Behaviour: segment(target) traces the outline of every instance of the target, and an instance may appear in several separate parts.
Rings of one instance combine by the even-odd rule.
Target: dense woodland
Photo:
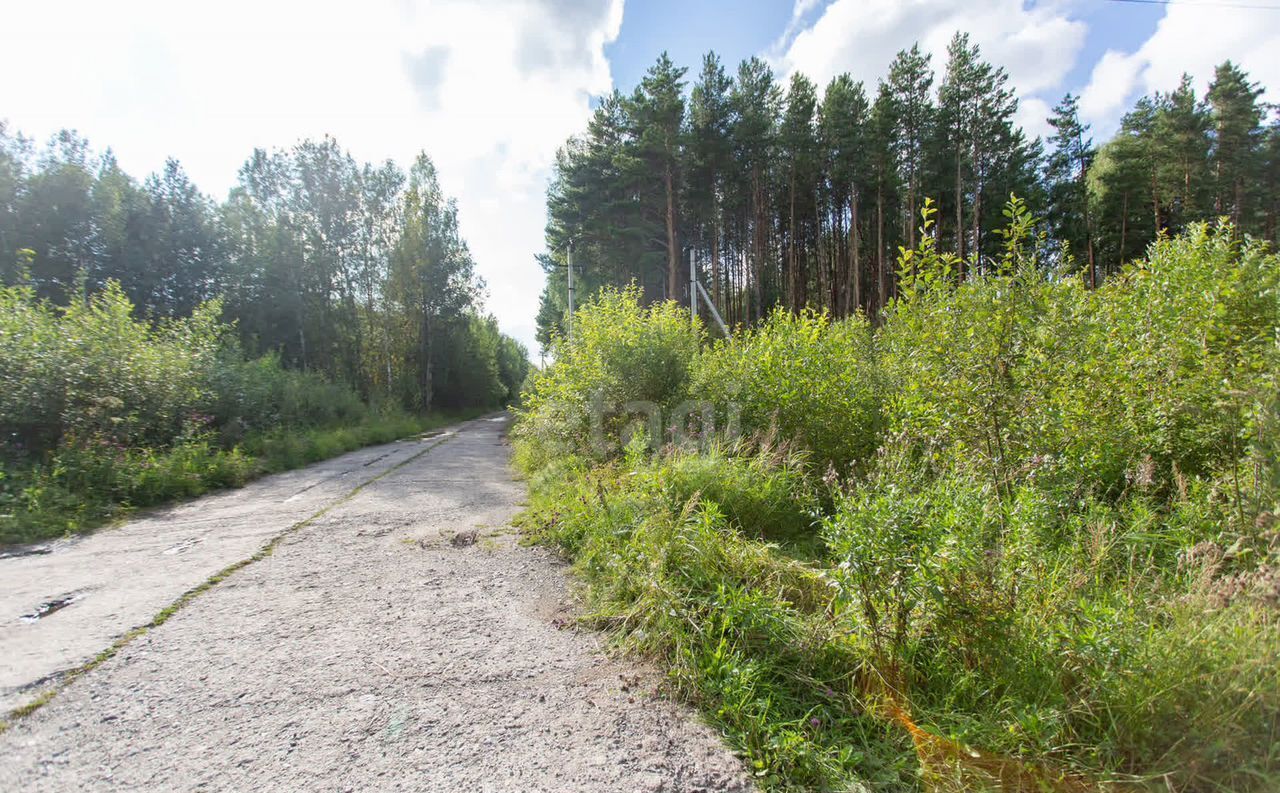
[[[242,483],[256,474],[294,467],[370,443],[405,437],[460,413],[499,407],[515,400],[528,368],[527,351],[480,311],[481,282],[459,230],[456,205],[443,195],[430,160],[421,155],[407,174],[393,163],[359,165],[331,139],[305,141],[286,151],[254,151],[225,203],[203,196],[175,161],[141,182],[124,173],[110,152],[97,157],[74,132],[60,132],[44,149],[0,127],[0,543],[44,538],[94,525],[127,509]]]
[[[860,309],[875,318],[898,291],[898,247],[915,247],[922,205],[930,197],[939,209],[932,232],[940,249],[960,256],[956,278],[987,268],[1002,244],[996,230],[1010,193],[1024,198],[1034,214],[1047,218],[1053,249],[1044,266],[1078,274],[1091,286],[1142,254],[1159,233],[1177,233],[1194,221],[1227,216],[1239,231],[1275,241],[1280,198],[1280,130],[1247,74],[1229,62],[1218,67],[1206,96],[1198,96],[1189,77],[1170,93],[1141,98],[1111,140],[1095,146],[1070,94],[1054,110],[1048,140],[1030,139],[1013,121],[1019,103],[1005,70],[987,62],[965,34],[955,35],[940,77],[919,46],[900,52],[879,84],[871,87],[844,73],[821,90],[801,73],[783,87],[767,63],[752,57],[732,74],[710,53],[695,76],[662,55],[631,94],[615,92],[601,101],[587,129],[560,150],[548,199],[547,253],[541,259],[549,277],[538,321],[544,345],[559,327],[565,306],[565,265],[571,240],[584,295],[604,285],[641,284],[647,299],[686,298],[689,258],[729,324],[758,322],[773,306],[826,308],[841,317]]]
[[[432,162],[423,154],[406,173],[393,162],[359,164],[331,138],[302,142],[287,151],[255,150],[240,170],[238,181],[225,202],[217,203],[200,192],[175,160],[141,182],[122,171],[110,151],[97,157],[75,132],[62,131],[44,148],[0,125],[0,270],[5,284],[32,286],[36,297],[61,307],[117,281],[140,316],[156,320],[188,316],[205,301],[221,298],[224,320],[234,321],[247,355],[277,354],[287,367],[316,372],[354,387],[364,399],[394,403],[410,410],[501,404],[514,397],[526,369],[526,352],[480,312],[478,298],[484,288],[458,227],[456,205],[442,193]]]

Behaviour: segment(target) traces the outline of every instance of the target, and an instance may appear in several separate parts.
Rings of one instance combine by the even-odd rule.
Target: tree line
[[[204,302],[221,297],[224,319],[234,321],[246,354],[277,354],[285,364],[350,384],[366,401],[390,403],[414,410],[499,405],[516,397],[527,370],[527,352],[480,309],[484,285],[459,230],[457,204],[442,192],[432,161],[423,153],[406,172],[393,162],[359,163],[332,138],[302,141],[288,150],[254,150],[225,201],[217,202],[200,192],[175,159],[167,161],[162,171],[139,181],[123,171],[110,150],[98,156],[77,133],[62,130],[43,148],[0,123],[0,276],[7,285],[28,285],[38,298],[63,307],[118,283],[138,315],[156,321],[191,316]]]
[[[1259,100],[1261,89],[1230,61],[1219,66],[1207,95],[1198,98],[1188,76],[1176,91],[1140,99],[1112,141],[1095,146],[1070,94],[1053,110],[1049,139],[1031,138],[1013,122],[1019,103],[1006,71],[986,61],[965,33],[954,35],[940,80],[918,44],[899,53],[874,89],[844,73],[821,91],[805,74],[793,74],[784,89],[766,61],[750,57],[731,75],[714,52],[706,55],[691,86],[687,71],[662,54],[630,94],[615,91],[601,100],[584,132],[570,139],[558,153],[548,197],[547,251],[539,261],[549,276],[537,320],[543,345],[560,331],[566,303],[566,262],[572,245],[583,292],[636,281],[647,299],[686,299],[691,261],[729,324],[757,322],[776,306],[878,315],[898,291],[897,250],[915,248],[926,198],[939,210],[930,232],[939,250],[958,255],[957,279],[988,266],[1001,247],[1002,210],[1013,193],[1048,219],[1054,250],[1044,261],[1093,285],[1137,256],[1162,232],[1177,232],[1196,220],[1227,215],[1242,232],[1275,240],[1280,187],[1280,129]]]

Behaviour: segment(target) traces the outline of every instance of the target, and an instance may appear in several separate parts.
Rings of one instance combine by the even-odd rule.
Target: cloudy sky
[[[1173,88],[1185,70],[1203,87],[1217,62],[1232,57],[1269,89],[1264,99],[1280,101],[1280,0],[1048,0],[631,0],[307,0],[222,0],[216,4],[139,0],[9,0],[2,11],[8,36],[0,50],[0,119],[38,140],[65,126],[79,130],[98,150],[111,146],[126,169],[140,178],[176,156],[204,191],[222,199],[253,147],[286,147],[301,138],[332,134],[359,159],[409,161],[422,149],[438,164],[445,189],[459,199],[462,227],[488,285],[488,304],[504,328],[535,350],[532,324],[543,279],[533,257],[541,249],[545,188],[556,147],[584,125],[594,98],[617,86],[629,90],[661,50],[695,70],[702,52],[714,48],[730,65],[752,54],[767,57],[781,74],[802,70],[821,84],[844,70],[869,83],[881,77],[894,53],[918,40],[940,68],[946,43],[956,29],[968,31],[990,59],[1007,68],[1022,97],[1021,121],[1033,134],[1043,130],[1046,111],[1068,90],[1082,95],[1081,108],[1099,138],[1108,135],[1137,94]]]

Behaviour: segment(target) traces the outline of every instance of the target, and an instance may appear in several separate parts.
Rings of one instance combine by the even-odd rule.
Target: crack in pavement
[[[71,684],[65,679],[54,701],[14,723],[0,738],[0,791],[169,789],[258,790],[483,790],[495,793],[542,791],[749,791],[752,783],[742,763],[690,709],[665,698],[662,674],[634,661],[608,657],[602,635],[561,628],[574,610],[564,564],[547,550],[521,544],[510,526],[526,491],[509,469],[504,422],[482,420],[463,425],[448,444],[411,456],[276,534],[255,557],[271,556],[266,564],[238,563],[182,597]],[[180,532],[155,543],[157,559],[171,564],[208,546],[171,556],[158,555]],[[260,491],[249,512],[275,499],[286,483]],[[449,544],[456,535],[478,540],[461,548]]]
[[[196,597],[215,586],[235,572],[271,554],[277,545],[289,535],[310,524],[354,497],[369,485],[411,463],[450,439],[453,435],[444,435],[425,448],[360,483],[343,495],[312,514],[292,524],[271,538],[251,556],[233,562],[181,595],[162,609],[146,623],[131,628],[91,659],[79,665],[42,677],[33,684],[16,687],[17,692],[31,691],[51,679],[55,682],[28,702],[11,709],[0,722],[0,735],[11,728],[14,722],[39,710],[79,677],[91,671],[113,656],[128,644],[166,621]],[[85,591],[72,593],[72,597],[51,610],[55,611],[84,597]],[[32,620],[30,615],[22,615],[21,620],[33,622],[47,614],[41,613]],[[380,460],[389,456],[389,452],[375,459]]]

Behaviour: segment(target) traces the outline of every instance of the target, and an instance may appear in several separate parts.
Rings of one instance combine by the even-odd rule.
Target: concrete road
[[[83,664],[214,575],[276,542],[274,550],[191,598],[170,619],[127,642],[109,659],[61,687],[53,699],[0,734],[0,790],[256,790],[677,791],[750,789],[740,761],[687,710],[657,695],[652,671],[604,656],[598,635],[563,628],[570,610],[563,567],[546,552],[518,545],[508,524],[525,493],[508,468],[503,417],[490,417],[426,437],[368,449],[163,511],[80,539],[52,544],[38,553],[0,558],[0,702],[6,712],[59,685],[65,672]]]

